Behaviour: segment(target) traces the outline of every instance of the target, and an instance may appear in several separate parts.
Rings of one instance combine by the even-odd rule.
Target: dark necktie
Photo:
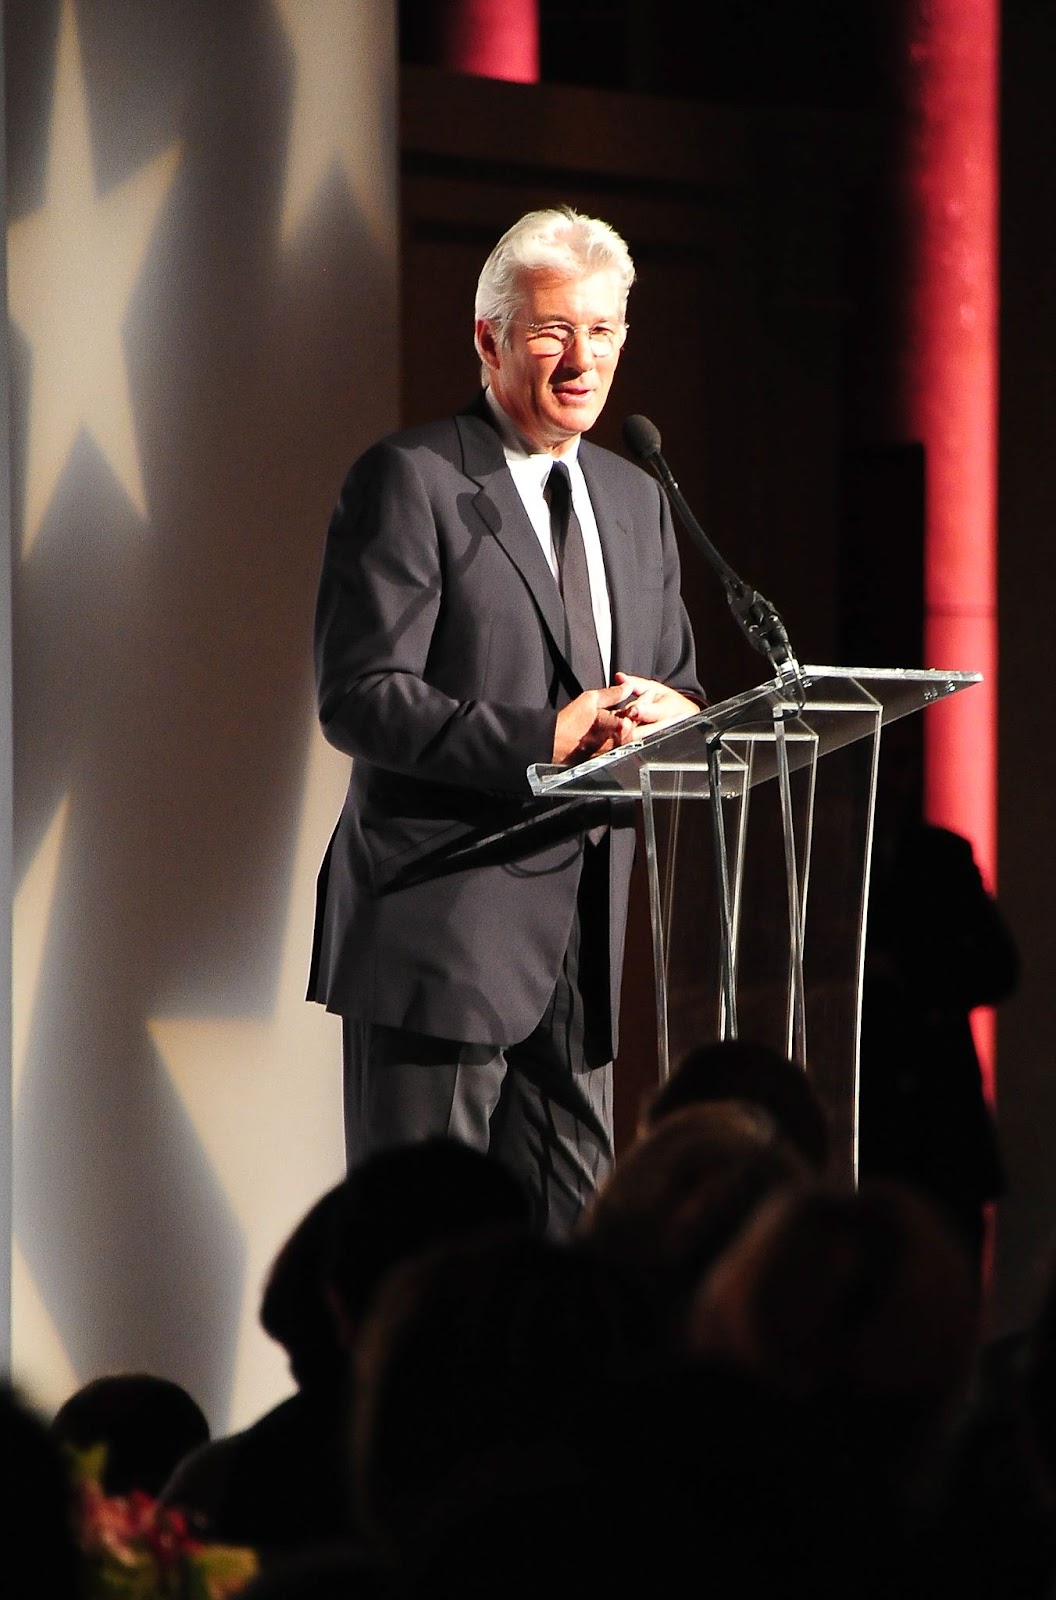
[[[557,461],[548,475],[546,489],[550,510],[551,529],[558,570],[558,582],[564,603],[567,627],[567,654],[581,689],[605,687],[606,678],[597,637],[582,529],[572,505],[570,480],[567,466]]]

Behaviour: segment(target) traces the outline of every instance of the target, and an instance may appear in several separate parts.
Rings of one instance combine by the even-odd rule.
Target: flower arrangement
[[[237,1593],[258,1570],[257,1555],[249,1549],[206,1542],[194,1535],[185,1513],[174,1507],[162,1506],[146,1492],[134,1491],[127,1495],[108,1495],[102,1487],[105,1445],[73,1455],[77,1539],[85,1566],[84,1600],[222,1600]]]

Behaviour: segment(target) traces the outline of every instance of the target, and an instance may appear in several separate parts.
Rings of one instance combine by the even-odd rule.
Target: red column
[[[981,670],[986,681],[927,714],[925,801],[931,819],[969,835],[988,879],[996,877],[996,491],[998,247],[997,218],[999,0],[908,0],[903,49],[905,95],[902,193],[907,249],[899,382],[901,423],[906,435],[924,441],[926,466],[925,659],[927,666]]]
[[[539,28],[537,0],[449,0],[443,9],[439,32],[439,42],[442,64],[461,73],[523,82],[536,82],[539,78]]]
[[[997,694],[996,543],[999,51],[999,0],[903,0],[899,46],[901,102],[896,210],[903,235],[902,303],[897,312],[896,416],[902,436],[922,440],[925,452],[925,663],[928,667],[982,671],[985,681],[925,713],[925,807],[928,818],[970,837],[987,883],[996,888]],[[978,1031],[988,1063],[993,1053],[989,1013]]]

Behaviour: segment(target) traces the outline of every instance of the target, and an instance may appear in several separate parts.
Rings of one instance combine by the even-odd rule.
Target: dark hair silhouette
[[[655,1127],[664,1117],[687,1106],[736,1099],[766,1111],[785,1140],[792,1144],[816,1172],[824,1172],[829,1160],[829,1126],[824,1108],[803,1067],[773,1049],[752,1040],[733,1039],[708,1042],[689,1052],[642,1107],[641,1128]]]
[[[52,1418],[51,1431],[60,1442],[80,1451],[103,1444],[106,1448],[102,1485],[108,1494],[126,1494],[136,1489],[157,1497],[179,1460],[210,1439],[209,1425],[202,1409],[182,1385],[150,1373],[134,1372],[102,1375],[86,1383],[65,1401]]]
[[[329,1282],[345,1319],[355,1329],[383,1280],[400,1262],[444,1240],[491,1228],[531,1228],[529,1197],[515,1176],[493,1158],[454,1138],[438,1136],[377,1151],[351,1170],[343,1184],[336,1209],[328,1269]]]
[[[344,1183],[338,1183],[321,1196],[292,1231],[273,1260],[262,1295],[258,1320],[266,1333],[286,1350],[292,1375],[299,1386],[333,1379],[343,1368],[345,1354],[334,1313],[326,1292],[326,1275],[332,1256],[335,1223],[344,1199]]]
[[[703,1280],[691,1318],[690,1345],[700,1356],[738,1361],[841,1424],[859,1462],[890,1484],[913,1488],[921,1471],[930,1469],[969,1387],[977,1352],[977,1300],[973,1269],[967,1251],[930,1202],[907,1185],[874,1179],[851,1191],[821,1182],[789,1188],[768,1199]]]
[[[809,1177],[812,1173],[795,1148],[779,1136],[765,1113],[738,1101],[717,1101],[671,1110],[618,1158],[607,1180],[593,1198],[580,1221],[576,1236],[592,1253],[621,1266],[648,1289],[668,1338],[680,1341],[681,1321],[700,1277],[735,1236],[760,1203],[776,1189]]]
[[[575,1246],[528,1232],[507,1231],[448,1240],[404,1262],[384,1282],[364,1322],[356,1351],[357,1405],[354,1423],[354,1464],[362,1523],[372,1551],[400,1565],[421,1563],[470,1526],[478,1529],[504,1508],[578,1503],[594,1476],[598,1417],[605,1412],[610,1382],[634,1366],[653,1345],[653,1317],[643,1295],[619,1271]],[[480,1553],[466,1550],[467,1567]]]

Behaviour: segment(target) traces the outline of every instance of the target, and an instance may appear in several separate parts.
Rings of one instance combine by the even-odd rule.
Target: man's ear
[[[477,319],[475,326],[475,340],[477,351],[483,361],[491,368],[495,368],[499,365],[498,343],[492,323],[486,319]]]

